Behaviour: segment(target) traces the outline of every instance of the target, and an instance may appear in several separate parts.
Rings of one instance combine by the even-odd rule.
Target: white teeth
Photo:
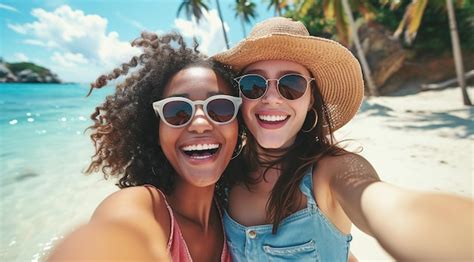
[[[286,120],[285,119],[289,116],[282,115],[258,115],[259,119],[261,120],[273,122]]]
[[[203,156],[191,156],[191,158],[201,160],[202,159],[206,159],[211,157],[213,155],[207,155]]]
[[[182,150],[185,151],[197,151],[206,150],[215,149],[219,148],[219,144],[196,144],[192,145],[189,145],[182,147]]]

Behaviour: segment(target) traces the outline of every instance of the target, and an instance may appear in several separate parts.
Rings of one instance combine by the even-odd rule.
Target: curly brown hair
[[[102,88],[111,80],[128,75],[131,68],[136,70],[121,83],[117,85],[114,94],[106,97],[105,101],[95,108],[95,112],[90,117],[95,123],[88,128],[92,130],[91,138],[95,147],[95,152],[86,173],[102,171],[105,178],[112,176],[120,178],[117,185],[121,188],[147,184],[153,185],[168,194],[172,192],[175,182],[175,171],[167,159],[158,143],[159,129],[159,121],[152,107],[153,102],[161,99],[164,88],[173,75],[186,68],[195,66],[204,67],[211,69],[223,78],[232,87],[234,72],[228,67],[209,59],[197,51],[197,44],[192,48],[188,48],[182,36],[176,33],[172,33],[159,36],[153,33],[143,32],[141,36],[133,41],[131,45],[143,49],[143,54],[135,56],[128,62],[115,69],[110,73],[99,76],[91,86],[89,94],[96,88]],[[237,95],[237,88],[231,88],[234,93],[230,95]]]

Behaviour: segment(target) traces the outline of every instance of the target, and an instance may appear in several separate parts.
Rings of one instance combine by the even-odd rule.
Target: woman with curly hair
[[[215,197],[215,188],[233,155],[238,154],[238,122],[236,118],[241,101],[232,85],[233,72],[218,63],[208,60],[194,49],[188,48],[179,34],[158,35],[145,33],[137,39],[131,44],[143,48],[143,54],[118,68],[110,74],[101,76],[91,85],[91,90],[105,86],[108,81],[127,74],[131,68],[136,68],[135,72],[117,87],[114,94],[107,97],[104,103],[97,107],[91,117],[94,122],[91,135],[96,151],[87,172],[102,171],[106,177],[120,177],[118,185],[121,189],[105,199],[96,210],[90,222],[67,237],[52,254],[50,260],[80,259],[145,260],[166,261],[230,261],[224,234],[219,206]]]

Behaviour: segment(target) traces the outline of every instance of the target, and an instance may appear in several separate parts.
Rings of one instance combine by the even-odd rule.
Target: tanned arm
[[[330,187],[333,194],[351,221],[364,232],[375,237],[380,243],[394,258],[402,260],[468,260],[474,258],[474,201],[462,197],[439,193],[423,193],[402,189],[380,181],[376,172],[369,162],[360,156],[351,154],[333,157],[326,164],[326,170],[331,170]]]

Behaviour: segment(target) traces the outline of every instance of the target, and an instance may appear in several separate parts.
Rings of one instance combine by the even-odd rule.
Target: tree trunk
[[[196,18],[193,14],[189,19],[191,22],[192,29],[192,33],[193,45],[197,45],[199,44],[198,40],[196,36],[196,28],[198,23]]]
[[[349,23],[352,33],[354,42],[357,52],[365,77],[368,87],[369,91],[369,95],[378,96],[378,92],[377,88],[374,83],[371,74],[371,72],[364,54],[360,41],[350,6],[347,0],[342,0],[342,4],[345,12],[348,17]]]
[[[244,37],[247,37],[247,35],[245,27],[245,22],[243,17],[242,16],[241,14],[240,16],[240,20],[242,27]]]
[[[223,32],[226,45],[227,50],[228,49],[230,48],[229,46],[229,42],[227,36],[227,34],[225,30],[224,21],[223,19],[221,10],[219,0],[216,0],[216,3],[218,11],[219,17],[221,21],[222,30]]]
[[[469,98],[467,91],[466,83],[464,75],[464,70],[461,51],[458,33],[456,23],[455,15],[452,0],[446,0],[448,14],[449,20],[452,45],[456,71],[458,82],[461,88],[464,106],[465,105],[473,106]]]

